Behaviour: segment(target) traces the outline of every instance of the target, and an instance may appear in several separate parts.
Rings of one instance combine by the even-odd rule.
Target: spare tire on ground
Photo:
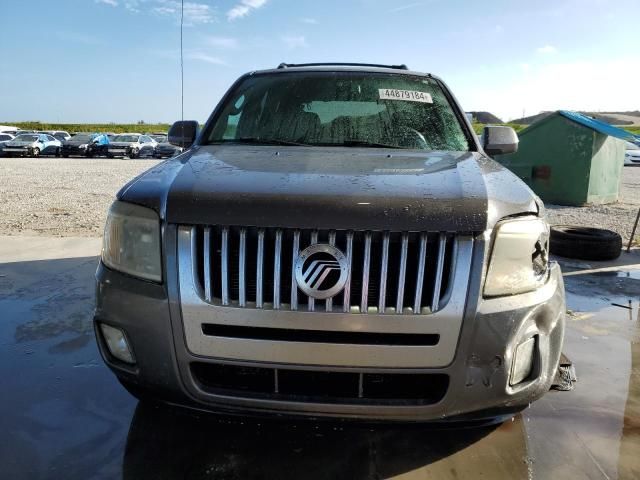
[[[552,254],[564,257],[587,260],[611,260],[620,257],[622,246],[622,239],[619,234],[610,230],[578,226],[559,225],[551,227],[550,242],[550,251]]]

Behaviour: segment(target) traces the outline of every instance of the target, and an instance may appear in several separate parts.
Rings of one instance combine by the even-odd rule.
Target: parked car
[[[12,139],[16,137],[12,134],[8,133],[0,133],[0,156],[4,156],[3,152],[3,148],[5,144],[12,140]]]
[[[129,134],[122,134],[118,135],[111,140],[107,150],[107,155],[109,158],[118,157],[118,156],[123,157],[135,158],[148,156],[149,157],[153,156],[157,142],[150,137],[146,135],[131,133]]]
[[[152,135],[148,135],[158,143],[168,142],[168,138],[166,134],[150,134]]]
[[[67,140],[72,137],[71,136],[68,132],[64,131],[57,131],[53,130],[55,131],[46,131],[41,133],[49,134],[55,138],[56,138],[62,142],[63,142]]]
[[[8,133],[0,133],[0,147],[2,146],[11,140],[12,140],[16,137],[12,134]]]
[[[64,156],[72,156],[76,155],[85,157],[106,156],[109,143],[109,139],[105,134],[93,133],[87,134],[76,134],[63,143],[61,153]]]
[[[22,156],[37,157],[41,155],[51,155],[60,156],[62,143],[49,134],[19,134],[12,140],[6,143],[3,147],[3,152],[5,156]]]
[[[176,122],[168,135],[173,144],[189,148],[181,157],[155,166],[122,188],[108,214],[96,289],[95,331],[102,356],[124,386],[135,395],[197,408],[237,413],[407,421],[491,418],[520,411],[548,391],[558,370],[563,341],[566,309],[561,270],[548,256],[549,230],[542,201],[515,175],[488,156],[515,152],[518,135],[507,126],[486,126],[481,145],[455,98],[440,78],[394,66],[283,64],[279,68],[247,74],[234,83],[198,135],[198,122]]]
[[[158,143],[154,151],[154,157],[159,159],[164,158],[169,158],[179,154],[184,150],[179,147],[174,145],[167,141],[163,141],[165,142]]]
[[[624,165],[640,165],[640,146],[637,145],[631,142],[626,142],[626,147],[625,154]]]

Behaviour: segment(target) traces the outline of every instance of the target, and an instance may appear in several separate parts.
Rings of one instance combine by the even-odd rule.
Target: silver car
[[[147,135],[132,133],[127,134],[120,134],[111,139],[107,149],[107,158],[122,157],[127,157],[131,159],[142,157],[152,157],[154,153],[157,143],[154,139]]]
[[[2,151],[5,156],[22,156],[37,157],[41,155],[51,155],[60,156],[62,143],[51,135],[39,133],[41,134],[20,134],[3,145]]]

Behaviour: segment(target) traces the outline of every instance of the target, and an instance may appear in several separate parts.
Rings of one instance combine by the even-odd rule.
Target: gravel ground
[[[127,181],[156,164],[158,160],[75,159],[41,158],[37,159],[15,158],[0,158],[0,234],[9,235],[82,236],[90,237],[101,236],[107,211],[117,192]]]
[[[625,166],[623,172],[620,199],[617,203],[584,207],[570,207],[546,204],[548,220],[553,225],[561,224],[587,226],[609,229],[619,233],[625,242],[629,239],[637,213],[640,207],[640,167],[634,166]],[[635,236],[637,244],[640,236],[640,226]]]
[[[0,235],[84,236],[89,237],[101,236],[107,210],[119,188],[130,179],[156,164],[156,160],[57,159],[51,158],[28,159],[0,158]],[[566,207],[547,204],[549,222],[553,224],[566,224],[592,226],[611,229],[628,239],[640,204],[640,167],[624,167],[621,201],[615,204],[586,207]]]

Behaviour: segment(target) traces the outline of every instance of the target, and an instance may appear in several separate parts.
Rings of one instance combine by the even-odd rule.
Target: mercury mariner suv
[[[519,411],[548,391],[558,367],[563,342],[565,301],[559,265],[548,260],[548,226],[541,201],[523,182],[488,156],[516,151],[518,137],[509,127],[485,127],[481,145],[455,98],[439,78],[397,66],[350,64],[282,64],[276,69],[248,73],[232,84],[200,132],[195,121],[176,122],[170,132],[170,141],[186,151],[150,169],[122,188],[109,212],[97,280],[96,335],[103,358],[125,387],[137,396],[215,412],[404,421],[487,418]]]

